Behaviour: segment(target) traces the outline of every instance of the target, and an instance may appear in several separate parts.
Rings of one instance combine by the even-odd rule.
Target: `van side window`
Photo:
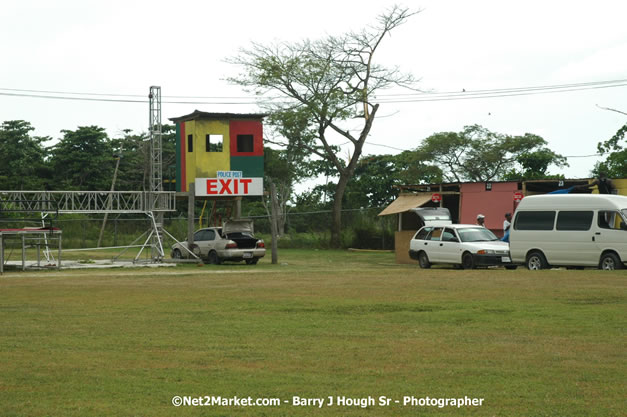
[[[599,211],[597,221],[599,228],[607,229],[611,229],[620,230],[620,225],[621,217],[618,212],[614,211]]]
[[[517,213],[514,226],[514,230],[553,230],[554,220],[556,215],[555,211],[521,211]]]
[[[556,229],[562,231],[585,231],[590,229],[592,223],[593,213],[592,211],[560,211],[557,218]]]

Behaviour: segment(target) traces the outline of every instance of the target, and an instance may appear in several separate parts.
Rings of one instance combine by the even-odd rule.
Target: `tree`
[[[33,136],[29,133],[34,130],[30,123],[22,120],[4,121],[0,127],[0,189],[9,191],[14,190],[42,190],[50,172],[46,169],[44,160],[45,150],[42,143],[51,139],[47,137],[41,137]]]
[[[104,129],[96,126],[78,127],[76,131],[62,130],[64,136],[51,150],[50,164],[53,170],[56,189],[67,190],[109,190],[116,158],[112,146]]]
[[[442,170],[443,180],[453,182],[473,181],[478,182],[506,179],[520,179],[526,176],[537,178],[547,175],[546,171],[551,164],[561,167],[568,166],[565,157],[555,153],[546,147],[547,142],[539,136],[527,133],[521,136],[511,136],[492,132],[478,125],[464,127],[463,132],[451,132],[437,133],[425,139],[415,152],[415,160],[433,164]]]
[[[606,141],[598,143],[597,148],[599,153],[603,155],[607,154],[606,160],[596,164],[593,173],[596,177],[600,173],[604,173],[611,178],[627,178],[627,145],[627,140],[626,136],[627,132],[627,122],[616,133],[613,137]],[[627,113],[614,109],[601,107],[602,109],[616,112],[627,116]]]
[[[284,236],[287,217],[288,203],[292,200],[294,184],[324,172],[330,171],[329,167],[325,167],[324,161],[314,159],[307,146],[302,143],[311,144],[316,136],[308,127],[306,117],[303,117],[303,112],[296,110],[271,114],[267,119],[266,125],[270,130],[269,137],[265,139],[267,143],[278,145],[282,149],[277,149],[266,146],[264,150],[264,173],[268,192],[271,184],[275,184],[277,192],[278,208],[278,225],[279,236]],[[270,200],[264,197],[263,202],[266,212],[270,217]]]
[[[375,26],[356,32],[352,32],[315,41],[307,40],[297,43],[266,46],[254,43],[251,49],[241,51],[240,55],[230,61],[244,66],[244,73],[230,80],[261,95],[270,92],[281,94],[281,99],[269,102],[266,106],[269,111],[280,115],[295,112],[305,121],[309,132],[316,133],[312,138],[307,138],[302,144],[308,151],[332,163],[338,180],[334,192],[331,237],[331,247],[340,247],[341,214],[342,202],[348,182],[352,177],[362,153],[363,146],[369,134],[380,105],[374,101],[376,92],[390,86],[412,86],[416,82],[412,76],[400,73],[397,69],[389,69],[375,63],[374,59],[384,37],[414,14],[407,9],[396,7],[379,16]],[[352,145],[353,150],[345,162],[337,153],[331,142],[335,134]],[[356,117],[361,119],[360,127],[353,132],[342,124],[347,121],[354,125]]]

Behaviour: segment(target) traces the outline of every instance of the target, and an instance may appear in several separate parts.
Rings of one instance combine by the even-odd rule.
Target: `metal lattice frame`
[[[156,207],[158,204],[158,197],[163,191],[162,164],[162,135],[161,112],[161,90],[159,86],[151,86],[149,95],[150,103],[149,129],[150,133],[151,165],[150,192],[152,205]],[[154,229],[152,234],[152,257],[153,261],[160,261],[165,256],[162,243],[163,237],[163,212],[156,212],[155,215],[149,213]]]
[[[171,211],[175,210],[175,192],[158,192],[146,193],[138,191],[115,191],[111,192],[95,191],[0,191],[0,211],[36,211],[44,213],[144,213],[152,211],[158,212]]]
[[[163,192],[162,165],[162,135],[161,112],[161,89],[157,86],[150,86],[150,117],[149,121],[151,165],[150,188],[151,192]]]
[[[0,191],[0,211],[38,211],[42,213],[146,213],[151,220],[152,226],[149,238],[152,242],[152,261],[160,261],[164,256],[163,243],[163,212],[175,210],[175,192],[163,192],[162,162],[161,90],[159,86],[151,86],[149,97],[150,108],[149,121],[150,149],[150,188],[148,192],[132,191]]]

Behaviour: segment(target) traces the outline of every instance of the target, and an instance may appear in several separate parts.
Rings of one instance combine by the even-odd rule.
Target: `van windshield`
[[[471,228],[456,229],[459,235],[462,242],[470,242],[491,241],[495,241],[499,240],[491,231],[485,228],[481,227]]]

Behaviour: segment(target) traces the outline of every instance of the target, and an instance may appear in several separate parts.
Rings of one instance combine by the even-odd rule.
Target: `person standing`
[[[483,214],[479,214],[478,213],[477,218],[476,222],[478,226],[479,225],[483,227],[487,227],[485,225],[485,216]]]
[[[504,233],[508,232],[511,225],[512,215],[512,214],[508,212],[509,213],[505,213],[505,219],[503,223],[503,231]]]

